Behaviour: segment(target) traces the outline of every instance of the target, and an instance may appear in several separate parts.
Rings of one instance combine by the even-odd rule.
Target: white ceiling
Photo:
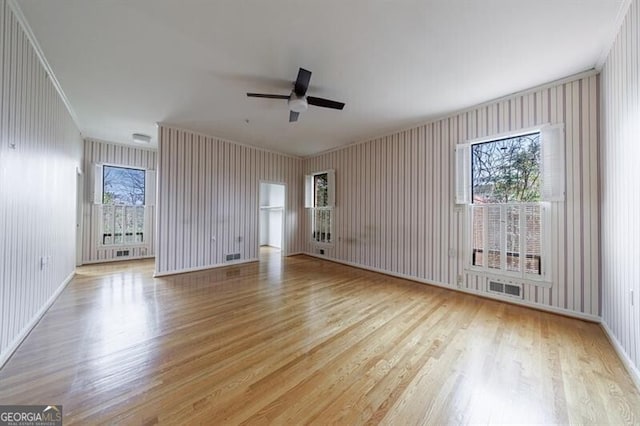
[[[304,156],[420,123],[436,116],[593,68],[602,52],[609,46],[622,0],[328,0],[318,1],[280,0],[18,0],[20,6],[47,59],[75,111],[83,135],[128,144],[134,132],[150,134],[156,144],[156,122],[164,122],[203,133],[282,152]],[[289,94],[299,66],[313,71],[309,94],[347,103],[343,112],[310,106],[297,123],[288,124],[288,109],[285,100],[248,99],[246,91]]]

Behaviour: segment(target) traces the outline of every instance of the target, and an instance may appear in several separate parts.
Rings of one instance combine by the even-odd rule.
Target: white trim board
[[[448,111],[444,113],[435,115],[430,118],[428,117],[412,125],[382,134],[376,135],[363,139],[359,139],[353,142],[305,156],[303,159],[310,159],[330,153],[366,143],[431,124],[447,118],[462,114],[500,102],[544,90],[556,86],[572,82],[599,74],[599,70],[592,68],[566,77],[516,92],[510,93],[506,95],[486,101],[467,107],[456,110]]]
[[[18,3],[16,0],[7,0],[8,5],[13,12],[31,44],[41,63],[45,71],[49,77],[76,126],[82,132],[79,120],[77,116],[54,73],[43,52],[31,28]]]
[[[82,265],[90,265],[107,263],[116,262],[121,262],[139,260],[151,259],[155,258],[155,254],[150,256],[143,256],[127,257],[123,257],[108,259],[102,259],[90,261],[83,261]]]
[[[638,390],[640,390],[640,371],[633,363],[627,354],[624,349],[615,336],[615,335],[603,319],[600,324],[605,334],[612,345],[614,349]]]
[[[185,273],[201,271],[220,268],[242,264],[256,262],[260,260],[257,258],[252,258],[250,259],[243,259],[235,261],[231,261],[223,263],[199,267],[183,269],[179,270],[164,272],[160,273],[154,272],[153,276],[154,278],[161,277],[176,275]]]
[[[611,28],[606,38],[606,41],[600,54],[596,62],[595,67],[596,71],[601,71],[616,40],[627,14],[632,0],[623,0],[620,5],[617,15]]]
[[[156,124],[158,128],[163,127],[168,129],[172,129],[177,131],[188,132],[197,135],[203,136],[203,137],[216,139],[223,142],[234,144],[238,146],[254,149],[264,152],[280,155],[286,157],[301,160],[305,158],[294,155],[277,151],[249,144],[228,139],[205,133],[192,130],[182,127],[164,122],[157,122]],[[159,135],[158,137],[158,144],[159,142]]]
[[[601,319],[599,316],[591,315],[560,308],[524,302],[514,299],[510,299],[491,294],[486,292],[466,289],[452,286],[446,283],[425,280],[413,276],[391,272],[381,269],[369,267],[355,263],[339,260],[316,254],[310,253],[304,253],[305,255],[341,264],[390,276],[420,283],[430,285],[468,294],[503,302],[560,315],[596,323],[601,324]]]
[[[33,317],[31,320],[8,346],[7,350],[4,353],[0,354],[0,367],[1,369],[39,322],[61,293],[72,280],[76,273],[75,269],[61,284],[47,301]]]

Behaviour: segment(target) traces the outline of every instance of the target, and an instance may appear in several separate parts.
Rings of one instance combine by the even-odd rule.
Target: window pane
[[[488,263],[488,267],[492,269],[501,269],[501,259],[502,255],[501,250],[501,210],[500,206],[487,206],[488,222],[487,231]]]
[[[541,225],[541,210],[540,206],[525,206],[525,213],[526,234],[525,247],[525,255],[526,259],[525,266],[525,273],[530,274],[541,275],[542,270],[541,259],[541,234],[542,230]]]
[[[312,211],[312,239],[315,241],[320,242],[331,243],[331,218],[332,210],[324,208],[314,208]]]
[[[135,207],[125,207],[125,232],[124,241],[129,244],[134,242],[134,231],[135,223],[134,225],[135,215]]]
[[[532,134],[472,145],[472,203],[503,203],[534,202],[540,200],[540,138],[539,133]]]
[[[114,222],[114,206],[106,205],[102,206],[103,210],[103,229],[102,244],[113,244]]]
[[[120,206],[115,206],[114,209],[114,244],[123,244],[124,240],[123,239],[124,229],[123,224],[124,226],[124,207]]]
[[[520,271],[520,237],[521,233],[520,226],[520,206],[508,206],[506,209],[506,266],[508,271]]]
[[[314,207],[324,207],[328,206],[328,174],[326,173],[314,175]]]
[[[476,266],[484,266],[484,261],[485,257],[484,250],[484,239],[483,237],[484,221],[486,207],[474,206],[472,209],[472,227],[473,231],[472,238],[472,264]]]
[[[103,204],[132,205],[144,205],[145,201],[145,171],[140,169],[135,169],[110,166],[103,166]]]
[[[136,233],[135,238],[135,242],[140,243],[144,242],[144,207],[138,206],[136,209],[136,224],[135,231]]]

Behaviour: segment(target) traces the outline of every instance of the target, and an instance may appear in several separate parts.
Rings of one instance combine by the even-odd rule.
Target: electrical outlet
[[[457,277],[457,285],[458,287],[462,287],[464,280],[464,278],[462,274],[459,274]]]

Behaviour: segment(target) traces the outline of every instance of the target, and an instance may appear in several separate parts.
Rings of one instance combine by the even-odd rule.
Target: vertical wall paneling
[[[79,167],[82,154],[81,135],[14,12],[5,0],[0,0],[0,367],[46,309],[74,272],[76,255],[76,171]]]
[[[116,251],[125,249],[129,249],[131,255],[126,258],[134,258],[151,257],[155,255],[154,249],[155,243],[155,218],[156,206],[150,206],[146,208],[145,216],[150,222],[146,227],[144,244],[102,246],[101,228],[102,210],[100,205],[94,204],[93,199],[94,178],[92,170],[95,164],[104,164],[117,166],[138,168],[148,170],[156,170],[156,151],[154,150],[122,145],[86,138],[84,144],[83,168],[85,172],[84,190],[82,256],[83,263],[103,262],[121,258],[116,258]]]
[[[227,263],[225,255],[240,253],[240,261],[258,259],[259,232],[258,228],[259,210],[258,198],[260,180],[286,183],[287,193],[285,199],[285,254],[300,253],[303,249],[300,228],[305,224],[297,219],[303,213],[303,187],[302,160],[167,126],[160,126],[159,133],[158,165],[157,238],[156,274],[160,275],[223,265]]]
[[[328,167],[336,170],[339,202],[336,206],[336,236],[334,246],[324,251],[327,257],[369,268],[451,287],[457,287],[459,275],[465,290],[485,292],[483,278],[464,272],[464,210],[454,205],[454,150],[457,143],[550,123],[565,123],[566,132],[567,202],[555,204],[552,210],[554,231],[551,258],[556,259],[552,287],[524,285],[525,302],[532,305],[553,308],[594,318],[599,315],[598,208],[598,76],[588,75],[570,81],[520,94],[456,114],[418,127],[308,158],[304,159],[304,175]],[[303,238],[306,253],[317,253],[317,249],[307,236],[308,223]]]
[[[640,206],[640,168],[638,164],[640,153],[640,76],[639,68],[640,58],[638,51],[640,44],[640,1],[633,0],[601,73],[602,102],[601,188],[602,200],[601,213],[602,217],[601,236],[602,314],[605,327],[626,364],[640,386],[640,225],[638,221]],[[594,152],[589,152],[588,156],[595,156]]]

